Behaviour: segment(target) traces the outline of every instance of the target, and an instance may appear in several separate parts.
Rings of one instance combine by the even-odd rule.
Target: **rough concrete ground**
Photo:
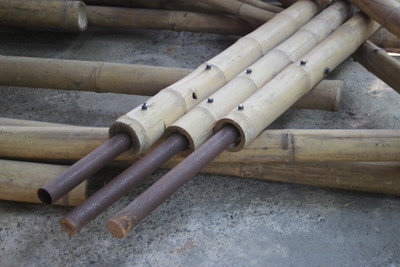
[[[45,207],[41,205],[0,201],[0,266],[77,266],[296,266],[400,266],[400,236],[398,224],[400,220],[400,198],[396,196],[338,190],[212,175],[198,175],[157,209],[123,240],[111,238],[103,224],[167,171],[158,170],[144,185],[128,194],[75,236],[69,237],[61,231],[57,221],[71,209],[64,207]],[[4,55],[105,61],[193,68],[217,54],[235,41],[238,37],[162,31],[110,31],[92,30],[78,35],[65,34],[15,32],[2,29],[0,33],[0,53]],[[272,128],[367,128],[400,129],[400,96],[353,61],[348,59],[329,78],[346,80],[340,112],[293,110],[287,112],[273,124]],[[0,90],[0,116],[6,117],[95,126],[107,126],[120,115],[143,102],[147,98],[134,96],[21,88],[2,86]],[[113,169],[99,173],[96,179],[109,179],[122,169]]]

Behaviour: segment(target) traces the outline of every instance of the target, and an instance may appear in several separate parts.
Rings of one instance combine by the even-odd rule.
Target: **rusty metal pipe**
[[[169,172],[149,188],[137,198],[107,222],[108,231],[115,237],[122,238],[129,232],[143,219],[194,176],[213,159],[217,156],[238,138],[239,134],[235,127],[229,125],[223,128]]]
[[[39,189],[37,193],[39,198],[44,204],[49,205],[54,203],[69,192],[83,181],[88,178],[99,170],[112,160],[123,152],[129,150],[132,145],[131,137],[128,134],[120,133],[107,141],[87,155],[77,162],[54,179]]]
[[[81,204],[60,220],[61,227],[67,234],[72,235],[76,234],[81,229],[130,190],[144,181],[147,176],[160,167],[166,162],[180,151],[185,149],[188,144],[187,139],[183,136],[179,134],[173,134],[163,142],[139,160],[137,161],[123,172]]]

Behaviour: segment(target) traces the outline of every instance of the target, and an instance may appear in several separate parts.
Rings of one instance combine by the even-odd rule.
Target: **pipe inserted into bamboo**
[[[400,48],[400,38],[394,35],[388,31],[384,28],[382,28],[379,30],[368,39],[371,41],[376,45],[383,48]]]
[[[379,23],[388,30],[395,35],[400,38],[400,2],[396,0],[347,0],[356,6],[360,9],[366,14]]]
[[[227,12],[234,15],[242,16],[246,18],[253,19],[257,20],[261,22],[265,22],[273,18],[275,14],[274,12],[268,11],[240,1],[234,0],[203,0],[201,1],[211,6],[215,6],[226,11]]]
[[[47,88],[82,91],[123,93],[145,95],[154,95],[163,88],[190,74],[192,70],[185,69],[140,65],[121,64],[115,63],[87,61],[51,59],[24,57],[0,56],[0,85],[21,86],[40,88]]]
[[[248,33],[260,26],[260,23],[253,20],[249,20],[236,16],[224,14],[211,14],[180,11],[124,8],[96,6],[88,6],[87,9],[89,22],[89,26],[113,28],[140,29],[155,29],[179,31],[183,31],[202,32],[220,34],[230,34],[243,35]]]
[[[400,94],[400,62],[388,55],[386,51],[380,48],[369,41],[367,41],[353,54],[353,58],[363,66],[370,72],[375,75],[392,88]]]
[[[5,160],[0,160],[0,199],[4,200],[25,202],[40,203],[36,191],[41,185],[49,181],[66,169],[69,166],[54,165]],[[58,201],[54,203],[55,205],[70,206],[77,206],[86,199],[87,193],[87,182],[85,181],[78,186],[73,190]]]
[[[348,162],[363,161],[375,162],[390,161],[399,161],[400,130],[358,130],[266,130],[255,141],[238,153],[223,152],[220,157],[215,158],[215,162],[242,162],[257,163],[280,162],[310,162],[333,161],[337,162],[344,161]],[[1,145],[0,158],[17,158],[51,160],[77,160],[107,140],[107,128],[75,127],[68,129],[64,127],[35,127],[1,126],[0,131],[0,141]],[[117,160],[127,162],[132,162],[141,156],[131,157],[127,154],[122,154]],[[183,156],[178,156],[175,161],[181,161]]]
[[[63,31],[84,31],[87,27],[87,16],[85,4],[81,1],[70,1],[48,0],[44,1],[40,0],[32,0],[28,1],[22,0],[2,0],[0,3],[0,25],[17,27],[32,28],[39,28]]]

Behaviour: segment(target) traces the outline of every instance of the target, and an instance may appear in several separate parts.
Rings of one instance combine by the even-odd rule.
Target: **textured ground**
[[[338,190],[211,175],[198,175],[155,211],[124,239],[118,240],[111,237],[104,227],[106,221],[165,172],[161,170],[156,172],[146,184],[134,190],[96,219],[77,236],[69,237],[60,230],[58,221],[70,208],[0,201],[0,266],[52,266],[56,265],[133,266],[387,266],[400,266],[400,236],[398,225],[400,218],[400,198],[396,196]],[[63,34],[13,32],[2,30],[0,34],[0,54],[4,55],[105,61],[193,68],[217,54],[235,41],[238,37],[203,34],[157,31],[89,31],[79,35]],[[329,77],[345,80],[341,109],[337,112],[298,110],[287,112],[273,124],[273,128],[367,128],[400,129],[400,96],[353,61],[348,60]],[[120,115],[143,102],[145,97],[9,87],[0,87],[0,117],[6,117],[95,126],[107,126]],[[96,179],[108,179],[122,169],[112,169],[97,175]]]

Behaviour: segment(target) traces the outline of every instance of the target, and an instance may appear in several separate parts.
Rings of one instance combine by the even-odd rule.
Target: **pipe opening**
[[[51,196],[47,191],[48,190],[46,190],[42,188],[40,188],[37,192],[38,197],[41,202],[46,205],[51,205],[53,202],[53,200]]]

